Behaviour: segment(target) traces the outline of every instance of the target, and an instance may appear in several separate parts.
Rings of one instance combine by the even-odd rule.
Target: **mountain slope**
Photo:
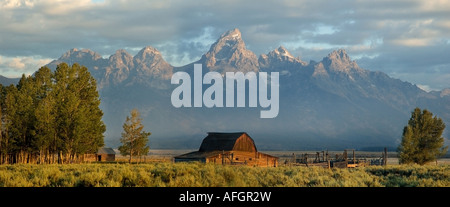
[[[0,75],[0,84],[2,84],[4,86],[8,86],[12,84],[16,85],[19,82],[20,78],[8,78],[4,76]]]
[[[123,122],[131,109],[136,107],[140,110],[146,130],[152,132],[150,144],[152,148],[197,148],[207,131],[247,131],[255,140],[259,149],[331,149],[377,147],[395,147],[399,142],[403,128],[409,118],[410,112],[416,107],[428,108],[450,125],[450,90],[427,93],[411,83],[392,78],[381,72],[365,70],[349,57],[345,50],[333,51],[320,61],[307,63],[293,56],[282,46],[271,52],[257,56],[245,47],[242,35],[237,28],[224,33],[198,61],[181,67],[174,67],[167,63],[155,48],[145,47],[133,57],[124,50],[118,50],[106,60],[93,51],[72,49],[48,65],[54,69],[59,62],[78,63],[87,66],[98,82],[107,129],[105,143],[113,147],[118,145]],[[176,108],[171,105],[170,96],[176,85],[169,84],[172,74],[177,71],[185,71],[192,75],[194,63],[202,63],[205,72],[212,71],[223,73],[231,71],[280,72],[280,106],[279,115],[272,119],[259,119],[259,113],[262,108]]]

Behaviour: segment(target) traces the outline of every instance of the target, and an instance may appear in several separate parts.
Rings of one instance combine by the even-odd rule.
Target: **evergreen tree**
[[[1,83],[0,85],[0,164],[3,163],[4,163],[6,155],[5,144],[5,134],[6,130],[5,125],[5,116],[6,112],[5,109],[6,91],[6,87],[4,87]]]
[[[425,108],[422,112],[420,108],[415,108],[411,115],[408,125],[404,127],[402,139],[400,146],[398,147],[400,163],[417,163],[422,165],[428,162],[437,160],[435,159],[440,156],[444,155],[447,151],[448,146],[444,148],[444,138],[441,136],[445,128],[445,125],[441,118],[435,116]]]
[[[79,110],[78,122],[76,130],[77,136],[77,147],[75,150],[77,154],[92,153],[97,152],[98,148],[104,145],[103,138],[104,138],[103,133],[105,132],[106,128],[102,120],[103,113],[100,109],[100,99],[97,90],[97,84],[95,80],[88,71],[87,67],[80,67],[77,63],[72,66],[76,72],[77,78],[72,85],[71,89],[77,94],[80,101],[78,108]]]
[[[56,117],[55,121],[57,127],[58,143],[61,143],[60,154],[65,154],[65,159],[71,160],[82,154],[89,153],[95,153],[99,147],[103,146],[103,134],[106,128],[101,119],[104,113],[99,109],[100,101],[96,86],[96,82],[89,73],[86,67],[82,67],[75,63],[71,68],[67,64],[63,63],[57,66],[55,73],[55,79],[54,96],[56,103]]]
[[[35,133],[34,126],[35,122],[34,107],[35,101],[34,97],[35,87],[32,77],[23,75],[19,82],[17,86],[17,90],[12,91],[8,94],[9,100],[7,103],[7,108],[9,117],[9,121],[11,122],[9,130],[10,135],[14,144],[13,147],[13,151],[16,155],[15,162],[21,163],[25,163],[29,162],[31,158],[30,156],[34,150],[34,141]]]
[[[65,63],[60,63],[54,73],[47,67],[42,67],[32,76],[22,76],[17,86],[12,85],[7,87],[0,86],[0,163],[55,163],[57,154],[57,162],[61,163],[77,161],[84,154],[97,152],[98,148],[104,145],[103,139],[106,128],[102,120],[103,113],[99,108],[100,100],[95,81],[86,67],[76,64],[69,66]]]
[[[9,131],[13,127],[11,122],[12,116],[15,112],[14,101],[15,103],[15,95],[17,92],[17,88],[13,85],[9,85],[11,86],[4,87],[2,91],[2,96],[1,100],[2,104],[2,114],[1,118],[2,126],[2,131],[1,136],[2,138],[0,142],[1,148],[1,163],[7,163],[11,162],[11,157],[9,156],[13,153],[14,145],[13,139],[11,137]]]
[[[146,155],[149,150],[149,146],[147,146],[148,138],[151,134],[150,132],[143,131],[144,126],[142,125],[141,120],[139,113],[137,109],[133,109],[131,112],[131,117],[127,116],[126,120],[123,126],[123,131],[121,141],[122,145],[119,148],[120,153],[125,156],[129,155],[129,162],[131,163],[132,156],[137,156]]]
[[[49,163],[53,162],[53,159],[50,159],[51,155],[57,151],[55,147],[51,148],[55,142],[56,133],[55,126],[55,102],[52,91],[53,85],[52,77],[52,73],[50,69],[46,67],[41,67],[35,74],[35,84],[37,88],[36,98],[38,101],[35,111],[36,120],[35,127],[36,132],[35,145],[39,152],[39,163],[43,163],[45,162]]]

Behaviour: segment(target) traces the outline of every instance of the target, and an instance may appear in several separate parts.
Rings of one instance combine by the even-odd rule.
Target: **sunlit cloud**
[[[52,60],[50,59],[39,57],[12,57],[14,58],[0,56],[0,71],[1,71],[0,75],[2,75],[8,77],[19,77],[21,74],[30,75],[36,71],[39,68],[47,64]]]
[[[421,47],[430,45],[432,43],[433,39],[427,38],[410,38],[406,39],[398,39],[392,40],[392,43],[398,45],[402,46],[417,47]]]

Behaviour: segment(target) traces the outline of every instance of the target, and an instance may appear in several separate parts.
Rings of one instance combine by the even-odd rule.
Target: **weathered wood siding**
[[[257,152],[256,147],[253,140],[245,134],[242,135],[242,136],[237,139],[234,145],[233,150],[234,151],[238,151],[253,152]]]
[[[113,154],[99,154],[97,155],[98,161],[115,161],[115,155]]]
[[[243,165],[253,166],[272,167],[277,167],[278,165],[278,158],[263,153],[255,152],[232,151],[228,151],[228,152],[223,153],[212,156],[206,158],[205,162],[210,163],[220,164]]]
[[[88,162],[101,161],[115,161],[115,155],[113,154],[86,154],[84,157],[84,161]]]

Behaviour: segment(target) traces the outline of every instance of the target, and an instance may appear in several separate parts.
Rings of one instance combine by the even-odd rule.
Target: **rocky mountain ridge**
[[[134,56],[122,49],[118,50],[107,59],[97,53],[87,49],[79,50],[73,48],[47,65],[53,70],[59,62],[76,63],[87,66],[98,82],[105,122],[107,127],[105,142],[111,146],[118,145],[122,125],[131,108],[137,108],[141,111],[144,124],[152,133],[150,145],[154,148],[197,148],[207,131],[246,131],[255,139],[259,149],[331,149],[377,147],[395,147],[399,142],[403,128],[409,118],[410,112],[416,107],[427,108],[440,117],[450,126],[450,88],[437,92],[425,92],[413,84],[389,77],[385,73],[363,69],[342,49],[333,51],[320,61],[312,61],[308,63],[292,55],[283,45],[266,54],[256,55],[246,48],[241,33],[237,28],[224,33],[199,60],[181,67],[175,67],[166,62],[158,50],[149,46],[145,47]],[[280,113],[275,119],[259,119],[259,109],[249,108],[174,108],[170,101],[170,95],[175,86],[170,83],[171,76],[176,71],[193,72],[193,63],[202,63],[204,71],[216,71],[223,73],[230,71],[280,72]],[[450,136],[447,129],[445,136]]]

